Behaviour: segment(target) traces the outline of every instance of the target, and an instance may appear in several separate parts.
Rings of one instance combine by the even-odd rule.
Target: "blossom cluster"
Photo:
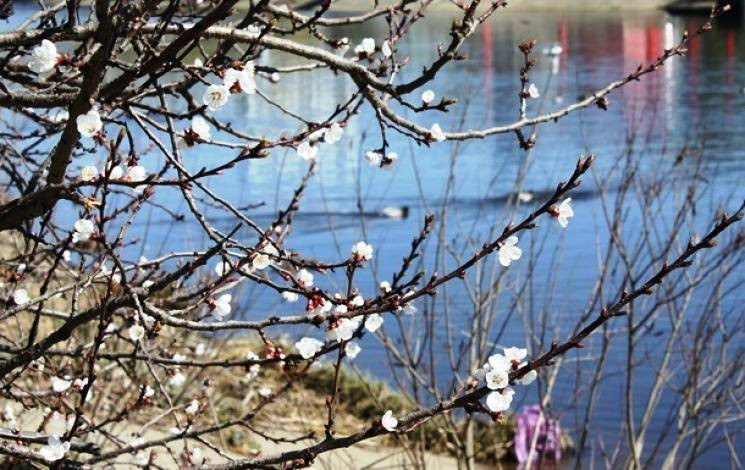
[[[513,347],[503,348],[503,354],[498,353],[488,357],[488,362],[474,372],[474,376],[485,381],[487,387],[492,391],[487,395],[486,404],[490,411],[494,413],[501,413],[509,409],[515,392],[510,383],[509,373],[528,364],[523,360],[527,357],[528,349]],[[531,370],[515,382],[521,385],[530,385],[537,377],[535,370]]]

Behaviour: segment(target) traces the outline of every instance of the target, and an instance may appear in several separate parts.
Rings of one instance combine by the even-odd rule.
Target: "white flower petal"
[[[356,342],[352,341],[351,341],[346,344],[345,349],[345,353],[347,357],[351,360],[354,360],[357,356],[361,350],[361,348]]]
[[[97,134],[102,130],[103,124],[99,114],[96,108],[92,108],[87,113],[79,115],[76,119],[77,129],[79,133],[83,136],[91,138]]]
[[[393,433],[398,425],[398,420],[393,414],[392,410],[387,410],[384,414],[381,420],[381,424],[386,430]]]
[[[205,91],[203,98],[203,103],[212,111],[216,111],[223,107],[228,101],[230,94],[229,88],[223,85],[211,84]]]
[[[365,322],[365,327],[369,332],[373,333],[379,329],[383,325],[384,321],[383,317],[376,313],[375,314],[371,314],[366,317]]]
[[[426,90],[421,94],[421,98],[423,103],[428,104],[432,102],[435,98],[435,94],[433,90],[429,89],[427,90]]]

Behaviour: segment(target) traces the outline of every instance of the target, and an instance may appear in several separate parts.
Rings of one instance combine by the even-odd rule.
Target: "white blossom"
[[[230,92],[229,88],[223,85],[211,84],[205,91],[203,98],[203,103],[212,111],[216,111],[223,107],[227,102],[229,98]]]
[[[324,343],[316,339],[307,337],[303,337],[302,339],[295,343],[295,347],[304,359],[309,359],[316,355],[322,348]]]
[[[262,30],[262,28],[257,24],[252,24],[247,27],[246,28],[246,34],[253,38],[259,36]]]
[[[486,374],[490,369],[489,365],[485,363],[484,367],[474,369],[473,373],[472,374],[475,378],[479,380],[484,379]]]
[[[261,249],[262,252],[270,256],[274,257],[278,257],[280,256],[279,252],[276,247],[272,244],[270,243],[266,243]]]
[[[403,309],[404,313],[409,315],[413,315],[418,311],[417,307],[410,302],[405,304],[404,303]]]
[[[229,261],[224,260],[220,260],[214,267],[214,271],[217,275],[222,277],[223,276],[231,271],[232,267],[232,266]]]
[[[439,124],[435,122],[431,127],[429,132],[432,139],[438,142],[446,140],[446,137]]]
[[[344,56],[348,50],[350,46],[350,42],[348,37],[343,37],[337,42],[336,53],[341,56]]]
[[[333,123],[326,131],[324,134],[324,139],[326,143],[333,144],[339,141],[343,134],[343,130],[341,126],[337,123]]]
[[[316,304],[313,309],[311,313],[314,314],[320,314],[329,312],[332,308],[334,306],[332,302],[322,298],[320,300],[320,304]],[[346,313],[346,305],[337,305],[335,311],[338,313]]]
[[[376,313],[367,316],[365,322],[365,327],[369,332],[373,333],[379,329],[382,325],[384,321],[383,317]]]
[[[217,320],[221,320],[231,313],[232,308],[231,306],[232,294],[223,294],[215,300],[214,304],[214,308],[212,310],[212,314]]]
[[[135,456],[135,460],[137,464],[143,467],[147,466],[150,460],[150,454],[145,452],[146,451],[139,451]]]
[[[418,310],[413,304],[412,302],[405,302],[402,306],[398,308],[398,311],[402,311],[406,314],[410,315],[414,315]],[[411,290],[403,297],[406,297],[414,292]]]
[[[192,119],[191,126],[191,130],[201,139],[206,141],[210,140],[211,136],[211,130],[206,120],[200,116],[196,116]]]
[[[79,115],[76,119],[77,129],[80,134],[86,137],[92,137],[102,130],[103,124],[97,109],[93,108],[86,113]]]
[[[112,323],[108,323],[104,330],[104,333],[106,337],[107,337],[113,334],[117,331],[117,327],[116,324]]]
[[[57,66],[58,56],[56,45],[52,42],[44,38],[39,46],[35,47],[32,51],[32,56],[28,66],[30,70],[38,74],[49,72]]]
[[[375,50],[375,39],[367,37],[363,39],[360,44],[355,47],[355,54],[359,55],[362,54],[370,55],[374,54]]]
[[[302,159],[307,161],[316,159],[318,154],[318,147],[314,146],[308,141],[305,141],[298,145],[296,152]]]
[[[155,390],[151,387],[148,385],[146,385],[144,389],[143,397],[146,398],[150,398],[154,396],[155,392]]]
[[[514,362],[521,362],[527,355],[528,351],[524,348],[513,347],[504,348],[504,355],[507,361],[511,364]]]
[[[328,129],[324,127],[323,127],[314,131],[310,134],[308,136],[308,142],[312,143],[313,144],[321,140],[325,135]]]
[[[398,424],[398,420],[393,414],[392,410],[387,410],[384,414],[381,420],[382,426],[389,432],[394,432]]]
[[[144,181],[147,177],[147,172],[144,167],[139,165],[135,165],[128,168],[127,173],[127,179],[132,182],[139,182]],[[136,192],[141,192],[144,188],[137,186],[132,189]]]
[[[390,282],[388,281],[381,281],[379,285],[379,289],[384,293],[386,293],[390,292],[392,288]]]
[[[509,373],[511,369],[511,363],[506,356],[499,354],[494,354],[488,358],[488,364],[484,367],[485,371],[485,378],[488,388],[496,390],[506,387],[509,383]]]
[[[534,83],[531,83],[528,88],[527,92],[530,98],[536,99],[540,97],[540,93],[537,87]]]
[[[96,167],[90,165],[82,168],[80,174],[81,180],[88,182],[94,180],[98,175],[98,171]]]
[[[356,243],[352,248],[352,253],[354,257],[361,260],[368,261],[373,258],[373,247],[363,241]]]
[[[433,90],[429,89],[424,91],[421,95],[421,99],[424,104],[428,104],[432,102],[435,98],[435,93]]]
[[[13,406],[9,403],[6,403],[4,407],[3,414],[2,418],[12,427],[17,427],[17,420]]]
[[[574,217],[574,212],[571,206],[571,198],[567,198],[562,201],[558,207],[556,217],[558,223],[562,228],[566,228],[569,222],[569,218]]]
[[[537,376],[537,372],[534,370],[529,370],[524,376],[519,379],[515,380],[520,384],[526,386],[530,385],[532,382],[536,380]],[[527,363],[522,363],[519,365],[519,369],[520,368],[527,365]]]
[[[269,256],[260,252],[259,254],[255,255],[252,261],[252,267],[258,270],[262,270],[266,268],[271,264],[271,260]]]
[[[90,220],[86,219],[80,219],[75,222],[73,226],[74,230],[72,240],[73,243],[76,243],[80,241],[88,241],[91,237],[95,231],[94,223]]]
[[[493,412],[503,412],[509,409],[514,395],[514,391],[511,387],[507,387],[500,391],[493,391],[487,395],[486,402],[487,407]]]
[[[263,387],[258,390],[258,394],[263,397],[268,397],[272,395],[272,391],[271,388],[267,387]]]
[[[172,375],[168,381],[168,385],[172,387],[178,387],[182,386],[185,382],[187,378],[182,372],[178,371],[173,376]]]
[[[199,409],[199,401],[195,399],[194,399],[186,406],[184,410],[188,415],[192,415],[192,416],[196,415]]]
[[[384,57],[390,57],[393,53],[390,42],[389,40],[384,40],[382,44],[381,45],[381,51]]]
[[[230,90],[237,82],[243,93],[250,95],[256,93],[255,70],[255,66],[253,61],[248,61],[241,70],[232,68],[225,71],[223,82],[225,87]]]
[[[293,303],[297,301],[299,297],[300,296],[296,293],[291,291],[283,291],[281,295],[285,301],[289,303]]]
[[[15,290],[12,296],[13,303],[18,306],[23,305],[29,302],[30,298],[27,291],[23,287]]]
[[[488,362],[489,368],[493,369],[509,371],[511,367],[511,362],[508,357],[502,354],[495,354],[488,357]]]
[[[488,388],[494,390],[498,390],[503,388],[509,385],[509,376],[507,371],[492,369],[485,372],[484,376]]]
[[[255,69],[255,65],[253,61],[248,61],[244,66],[241,74],[239,77],[239,83],[244,94],[253,94],[256,92]]]
[[[56,376],[52,378],[52,387],[53,391],[57,393],[61,393],[65,391],[71,387],[72,383],[67,377],[63,378]]]
[[[50,436],[46,445],[41,447],[39,450],[39,454],[46,460],[52,462],[61,460],[69,450],[70,446],[70,442],[62,442],[58,436]]]
[[[313,274],[305,269],[301,269],[296,276],[297,282],[304,287],[308,288],[313,285],[314,278]]]
[[[139,165],[135,165],[130,167],[129,166],[127,173],[127,177],[130,181],[135,182],[144,181],[147,177],[147,173],[145,168]]]
[[[124,172],[123,168],[119,165],[118,165],[110,169],[109,175],[109,179],[112,180],[117,180],[122,178],[124,174]]]
[[[256,378],[260,370],[260,364],[256,363],[250,366],[248,372],[244,378],[249,382]],[[252,361],[258,361],[259,359],[258,355],[250,350],[245,356],[247,360]]]
[[[346,355],[350,360],[354,360],[361,350],[361,348],[356,342],[352,341],[351,341],[346,344],[346,345],[344,350]]]
[[[374,151],[369,151],[365,153],[365,158],[371,166],[380,166],[381,162],[382,162],[383,156],[381,153]]]
[[[362,307],[364,304],[364,299],[361,295],[357,295],[352,298],[350,305],[354,306],[355,307]]]
[[[519,260],[523,252],[517,245],[518,241],[518,237],[513,235],[507,238],[499,249],[498,252],[498,258],[501,265],[507,267],[514,261]]]
[[[141,313],[141,318],[144,326],[148,328],[152,329],[155,323],[155,318],[145,313]]]
[[[206,345],[200,341],[195,348],[195,355],[200,356],[204,355],[206,351]]]
[[[361,321],[357,318],[342,318],[337,325],[332,331],[333,335],[338,342],[347,341],[351,339],[358,328]]]
[[[145,330],[143,326],[138,323],[134,323],[128,330],[128,333],[131,340],[136,342],[143,338],[145,334]]]
[[[189,452],[189,458],[192,464],[196,466],[196,467],[200,467],[204,462],[204,456],[200,448],[196,447],[192,447]]]

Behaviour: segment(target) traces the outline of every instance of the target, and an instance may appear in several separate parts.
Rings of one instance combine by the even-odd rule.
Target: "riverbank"
[[[269,365],[259,368],[219,367],[265,354],[266,345],[256,338],[206,335],[159,324],[151,326],[153,332],[137,349],[152,357],[148,367],[125,361],[131,350],[126,312],[116,312],[112,319],[111,332],[98,351],[127,366],[111,370],[112,375],[94,382],[87,405],[88,420],[112,421],[103,426],[105,433],[91,433],[80,439],[93,447],[88,454],[99,455],[142,442],[168,441],[142,450],[122,453],[117,460],[126,468],[146,460],[159,468],[189,468],[174,464],[174,456],[183,461],[196,448],[205,463],[216,464],[277,454],[318,442],[327,421],[327,396],[337,386],[336,430],[339,435],[351,435],[379,420],[386,408],[398,416],[417,407],[417,403],[379,379],[360,372],[353,367],[344,368],[337,378],[330,362],[319,362],[303,375],[287,382],[294,369]],[[416,433],[391,434],[317,456],[313,464],[321,468],[410,468],[414,460],[432,469],[457,469],[459,463],[449,454],[452,445],[438,419],[423,422]],[[70,423],[70,403],[75,403],[79,386],[69,387],[58,392],[58,405],[50,407],[24,405],[19,399],[0,399],[0,427],[35,436],[63,435]],[[50,396],[54,377],[84,377],[85,367],[77,359],[85,356],[74,352],[89,345],[95,330],[85,325],[77,329],[73,339],[15,381],[16,387],[42,397]],[[39,295],[39,285],[49,265],[19,265],[24,246],[20,237],[10,236],[0,244],[0,280],[0,299],[9,298],[16,282],[33,298]],[[497,463],[511,465],[516,422],[511,417],[495,423],[487,419],[474,421],[475,448],[482,460],[476,468],[490,468]],[[59,329],[67,317],[72,299],[68,291],[48,300],[38,326],[38,335],[45,338]],[[23,338],[36,316],[31,308],[13,313],[13,320],[0,323],[1,338]],[[92,306],[107,291],[103,284],[93,283],[75,298],[80,307]],[[173,434],[219,426],[221,430],[196,437],[172,438]],[[51,283],[56,287],[72,284],[78,279],[73,268],[65,276],[55,276]],[[193,361],[211,364],[197,367],[165,367],[169,360]],[[189,396],[200,404],[201,413],[189,414],[184,408]],[[239,416],[251,416],[250,425],[223,425]],[[143,384],[152,384],[153,394],[144,401],[138,397]],[[293,351],[293,340],[280,337],[277,344],[285,351]],[[12,343],[3,345],[0,360],[20,345]],[[127,404],[126,418],[110,418],[121,411],[122,404]],[[572,446],[568,437],[563,444],[565,454]],[[182,375],[183,380],[173,381],[174,375]],[[116,436],[116,443],[102,436]],[[0,459],[0,465],[14,463]],[[160,378],[153,382],[154,370]]]

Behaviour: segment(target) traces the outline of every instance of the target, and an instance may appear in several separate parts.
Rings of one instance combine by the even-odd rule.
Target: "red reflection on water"
[[[493,66],[493,37],[490,22],[486,21],[480,29],[480,33],[482,50],[482,68],[484,76],[483,80],[484,100],[485,103],[492,103]],[[491,114],[492,106],[487,106],[486,109],[487,114],[486,119],[488,122],[491,118]]]

